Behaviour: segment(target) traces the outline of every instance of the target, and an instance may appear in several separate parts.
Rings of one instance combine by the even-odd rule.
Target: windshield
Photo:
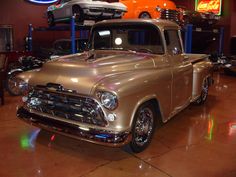
[[[157,54],[163,54],[164,52],[161,38],[159,30],[155,27],[156,26],[146,24],[148,25],[140,24],[142,25],[118,25],[114,26],[110,25],[105,27],[95,27],[92,32],[92,35],[90,45],[90,49],[99,50],[130,50],[140,52],[150,53]]]
[[[69,40],[62,40],[60,41],[56,41],[54,44],[54,54],[58,55],[62,55],[71,54],[71,41]],[[86,49],[88,41],[87,39],[77,39],[75,43],[75,46],[78,53],[80,53],[84,51]]]

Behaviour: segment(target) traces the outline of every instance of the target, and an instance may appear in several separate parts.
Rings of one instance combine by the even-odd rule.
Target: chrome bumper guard
[[[99,8],[89,8],[91,9],[85,8],[84,11],[84,17],[87,19],[96,19],[103,20],[115,18],[121,18],[125,11],[115,9]]]
[[[31,113],[26,109],[24,107],[20,107],[17,111],[17,116],[19,119],[24,121],[30,124],[43,129],[61,134],[74,138],[81,140],[87,141],[93,143],[108,146],[115,147],[119,147],[124,146],[124,145],[129,143],[131,139],[131,135],[130,132],[116,133],[104,130],[98,130],[94,129],[82,130],[79,126],[64,122],[56,120],[53,120],[47,117],[46,117]]]
[[[180,13],[178,11],[169,9],[162,9],[161,12],[161,19],[164,19],[173,21],[179,24],[180,22]]]

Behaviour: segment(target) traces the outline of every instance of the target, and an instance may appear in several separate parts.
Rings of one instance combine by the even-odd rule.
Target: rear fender
[[[209,78],[211,78],[211,68],[212,66],[210,62],[206,62],[202,61],[204,62],[200,62],[193,65],[194,69],[193,76],[193,90],[192,97],[195,98],[199,96],[201,94],[203,81],[206,79],[209,81]]]

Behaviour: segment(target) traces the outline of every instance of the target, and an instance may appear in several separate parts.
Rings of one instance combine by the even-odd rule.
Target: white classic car
[[[81,22],[85,20],[92,20],[96,21],[106,19],[110,19],[121,18],[127,10],[127,7],[123,4],[118,2],[108,3],[110,2],[91,0],[59,0],[57,4],[49,6],[47,10],[48,22],[49,26],[53,26],[56,24],[55,23],[68,21],[74,14],[76,18],[76,21]]]

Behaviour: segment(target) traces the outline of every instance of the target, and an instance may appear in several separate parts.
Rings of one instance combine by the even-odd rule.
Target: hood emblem
[[[48,90],[51,91],[62,91],[63,90],[63,86],[59,84],[51,83],[49,83],[46,85]]]

